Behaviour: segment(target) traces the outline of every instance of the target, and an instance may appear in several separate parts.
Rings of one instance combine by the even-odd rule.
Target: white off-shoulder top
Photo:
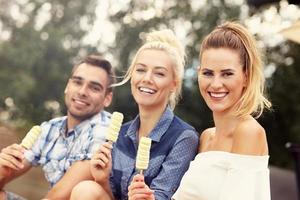
[[[217,151],[209,151],[205,152],[199,153],[191,163],[188,170],[182,178],[179,188],[173,196],[172,199],[179,200],[270,200],[270,184],[268,164],[269,156],[257,156],[236,154],[227,152]]]

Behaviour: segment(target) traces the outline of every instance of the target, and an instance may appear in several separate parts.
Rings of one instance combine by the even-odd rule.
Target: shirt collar
[[[67,121],[67,117],[62,121],[60,129],[60,133],[65,137],[70,137],[73,133],[75,138],[76,137],[81,133],[82,129],[88,125],[92,127],[95,125],[96,121],[100,120],[102,122],[104,119],[105,112],[101,112],[96,114],[90,118],[87,119],[83,121],[74,127],[74,129],[70,130],[66,133]]]
[[[159,142],[161,138],[162,137],[169,127],[174,117],[174,114],[170,107],[171,106],[167,106],[165,110],[160,119],[154,128],[148,135],[149,138],[156,142]],[[140,125],[140,117],[138,114],[134,120],[133,120],[126,133],[127,137],[128,135],[132,140],[136,140],[137,133]]]

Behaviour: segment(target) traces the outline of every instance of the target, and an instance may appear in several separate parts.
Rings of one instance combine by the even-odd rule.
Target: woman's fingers
[[[111,159],[111,156],[112,144],[111,144],[108,142],[107,142],[102,145],[101,146],[98,151],[94,154],[91,160],[92,165],[103,168],[107,167]]]

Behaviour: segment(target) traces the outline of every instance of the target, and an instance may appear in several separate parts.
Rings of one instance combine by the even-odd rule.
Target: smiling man
[[[105,141],[105,131],[110,120],[110,114],[102,109],[109,106],[112,100],[112,88],[109,86],[114,83],[114,75],[110,62],[98,56],[90,55],[73,67],[72,73],[65,89],[65,102],[67,109],[67,116],[57,118],[41,124],[42,133],[31,149],[27,150],[19,144],[13,144],[1,150],[0,157],[0,187],[1,191],[0,196],[9,199],[15,195],[8,192],[2,191],[3,186],[11,180],[25,173],[33,166],[41,165],[43,169],[46,177],[51,186],[46,198],[51,199],[69,199],[70,193],[74,185],[83,180],[87,180],[92,179],[89,168],[89,161],[94,150]]]

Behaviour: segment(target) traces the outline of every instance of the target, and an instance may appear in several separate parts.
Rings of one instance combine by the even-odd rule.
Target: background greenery
[[[238,1],[215,0],[201,1],[190,0],[180,1],[173,0],[163,1],[158,0],[152,1],[115,1],[115,4],[123,4],[116,9],[113,2],[109,4],[108,18],[115,28],[115,39],[113,43],[108,45],[101,38],[92,44],[84,44],[84,38],[92,28],[96,18],[97,0],[53,0],[49,1],[41,0],[0,0],[0,119],[2,124],[8,124],[20,128],[24,131],[33,125],[65,113],[63,98],[63,91],[72,66],[77,59],[90,53],[99,53],[109,57],[116,68],[118,75],[123,75],[128,66],[134,53],[141,42],[140,37],[142,32],[147,32],[155,29],[170,28],[178,32],[184,32],[184,42],[186,46],[187,58],[187,65],[182,98],[175,111],[181,117],[192,124],[200,132],[213,124],[210,112],[199,95],[195,70],[198,64],[199,45],[203,37],[212,30],[215,25],[226,20],[239,20],[243,22],[251,17],[256,16],[262,21],[264,20],[262,13],[272,5],[280,16],[281,8],[279,3],[267,4],[258,8],[248,7],[242,0]],[[268,89],[270,98],[274,106],[272,112],[266,112],[260,120],[267,131],[271,158],[271,164],[283,167],[292,167],[292,160],[285,146],[286,142],[300,143],[300,66],[300,45],[290,42],[282,42],[275,45],[260,45],[265,55],[266,66],[272,65],[275,71],[268,79]],[[124,112],[127,120],[132,119],[138,112],[130,93],[128,85],[116,88],[113,105],[109,109]],[[262,43],[263,39],[258,33],[256,37]],[[100,25],[100,30],[106,27]]]

